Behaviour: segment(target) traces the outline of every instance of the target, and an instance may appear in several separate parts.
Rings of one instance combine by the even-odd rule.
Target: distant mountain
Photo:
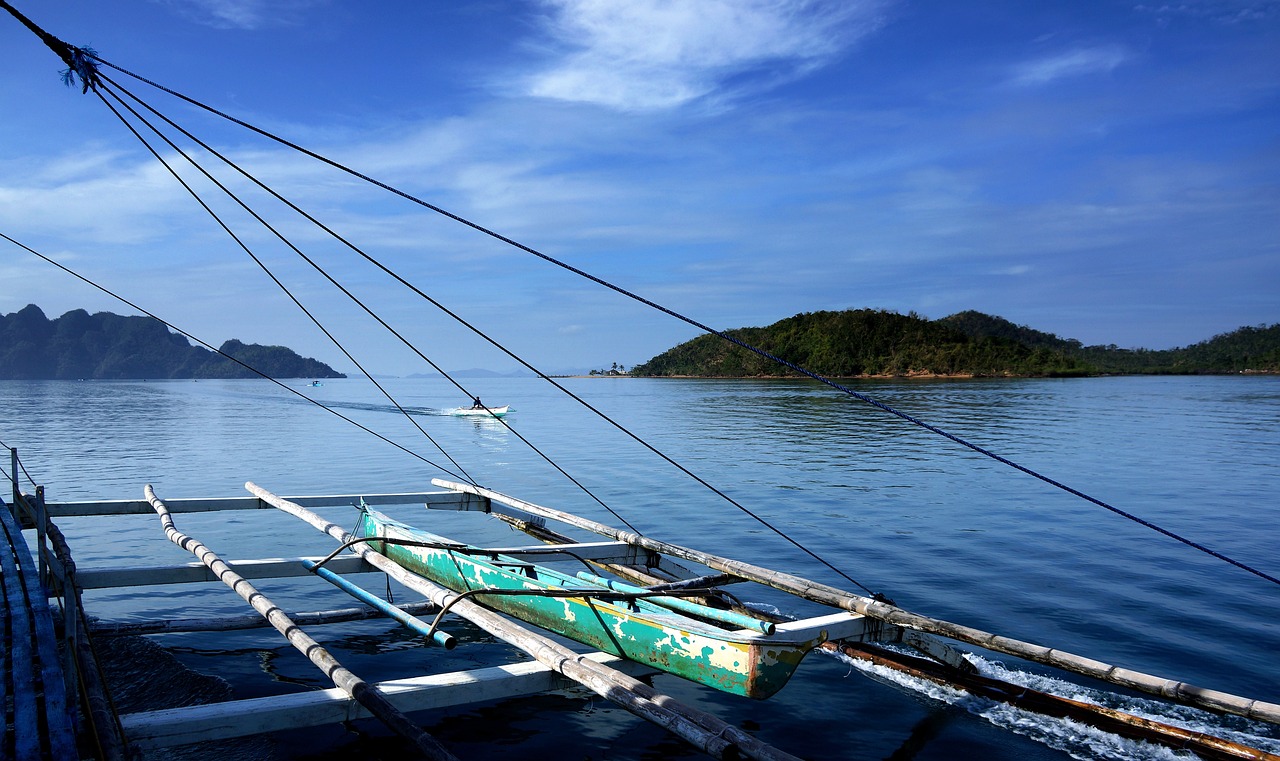
[[[92,315],[79,308],[51,321],[33,304],[15,313],[0,316],[0,379],[131,379],[252,378],[261,377],[220,354],[190,344],[186,338],[169,330],[164,324],[150,317],[124,316],[101,312]],[[286,347],[245,344],[232,338],[222,345],[219,350],[273,378],[340,378],[345,376],[317,360],[302,357]]]
[[[880,310],[802,313],[765,327],[730,330],[725,334],[798,366],[827,377],[888,376],[1071,376],[1110,373],[1199,373],[1280,372],[1280,325],[1241,329],[1189,347],[1164,351],[1128,350],[1110,346],[1084,346],[1076,339],[1065,339],[975,311],[966,311],[937,320]],[[632,369],[632,376],[785,377],[800,374],[790,368],[711,335],[704,335],[675,347]]]

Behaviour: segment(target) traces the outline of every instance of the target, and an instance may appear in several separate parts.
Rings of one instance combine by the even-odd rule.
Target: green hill
[[[15,313],[0,316],[0,379],[135,379],[252,378],[261,377],[221,355],[190,344],[186,338],[169,330],[164,324],[150,317],[123,316],[102,312],[91,315],[82,309],[74,310],[52,321],[34,304]],[[224,343],[219,349],[273,378],[334,378],[345,377],[320,361],[301,357],[286,347],[245,344],[233,339]]]
[[[1083,346],[1078,340],[1066,339],[971,310],[937,320],[881,310],[803,313],[762,328],[743,328],[725,331],[727,335],[815,373],[830,377],[885,376],[983,376],[1054,377],[1112,373],[1181,373],[1280,372],[1280,325],[1242,329],[1187,348],[1163,351],[1127,350],[1111,346]],[[713,335],[704,335],[675,347],[632,369],[632,376],[789,377],[799,373]]]

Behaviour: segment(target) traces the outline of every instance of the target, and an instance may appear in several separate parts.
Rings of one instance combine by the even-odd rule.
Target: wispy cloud
[[[252,30],[278,26],[288,26],[299,22],[303,12],[321,4],[326,4],[330,0],[151,0],[157,3],[171,7],[196,22],[217,28],[234,28]]]
[[[1207,18],[1219,23],[1229,24],[1262,21],[1280,15],[1280,3],[1275,0],[1182,0],[1184,2],[1140,4],[1134,8],[1138,12],[1151,14],[1159,18],[1167,18],[1171,16],[1183,16],[1199,18]]]
[[[1130,58],[1128,51],[1118,45],[1103,45],[1092,47],[1082,47],[1027,61],[1015,66],[1010,81],[1017,86],[1039,86],[1064,78],[1110,72]]]
[[[527,93],[539,97],[596,104],[626,111],[660,110],[676,107],[717,91],[730,79],[768,65],[775,77],[781,72],[802,73],[839,55],[858,39],[879,27],[884,0],[701,0],[695,4],[676,0],[635,0],[623,3],[600,0],[546,0],[545,30],[552,39],[554,61],[526,81]]]

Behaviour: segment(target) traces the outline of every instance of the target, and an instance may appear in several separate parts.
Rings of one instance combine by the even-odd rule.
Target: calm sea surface
[[[911,610],[1231,693],[1280,703],[1280,587],[857,401],[810,382],[566,379],[563,385],[865,586]],[[244,495],[248,479],[281,495],[429,490],[440,464],[501,492],[619,524],[502,425],[445,414],[465,399],[442,380],[389,380],[386,385],[457,467],[366,381],[353,379],[285,390],[264,381],[136,382],[0,382],[0,442],[18,447],[24,467],[53,501],[139,498],[149,482],[162,498]],[[1270,574],[1280,577],[1280,377],[1047,379],[1043,380],[859,382],[857,390],[1092,496]],[[782,693],[765,702],[734,698],[660,675],[654,685],[803,758],[944,759],[1177,758],[1181,756],[813,654]],[[511,426],[646,534],[847,587],[853,587],[545,382],[532,379],[465,380],[488,404],[512,404]],[[665,733],[583,690],[416,716],[462,759],[655,759],[699,757]],[[227,678],[234,697],[254,697],[331,686],[274,632],[152,637],[186,668]],[[313,630],[339,659],[370,681],[513,660],[513,649],[460,622],[449,627],[464,643],[449,653],[423,648],[386,622],[369,621]],[[178,526],[229,559],[328,553],[334,542],[285,515],[258,512],[178,517]],[[984,672],[1233,737],[1280,753],[1277,729],[1158,705],[1096,684],[1070,685],[1044,668],[983,652]],[[192,558],[166,541],[154,516],[62,521],[80,566],[188,563]],[[401,751],[377,724],[293,732],[228,748],[223,758],[327,759],[396,757]],[[89,594],[90,611],[106,619],[239,615],[249,608],[221,584],[163,587],[142,601],[120,591]],[[262,581],[259,588],[292,611],[348,607],[350,600],[315,581]],[[120,698],[126,711],[226,688],[214,680],[126,673],[124,680],[160,679],[166,688]],[[472,521],[441,532],[509,545],[523,541],[495,520],[445,515]],[[313,398],[421,456],[421,460],[304,401]],[[423,524],[436,515],[405,506],[392,514]],[[386,591],[379,577],[365,576],[367,586]]]

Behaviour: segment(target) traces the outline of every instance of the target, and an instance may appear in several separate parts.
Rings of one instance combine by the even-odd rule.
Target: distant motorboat
[[[307,386],[314,387],[319,387],[324,386],[322,382],[318,380],[312,380]]]
[[[508,413],[509,409],[509,405],[492,407],[462,407],[451,410],[450,414],[464,416],[483,416],[502,417]]]

